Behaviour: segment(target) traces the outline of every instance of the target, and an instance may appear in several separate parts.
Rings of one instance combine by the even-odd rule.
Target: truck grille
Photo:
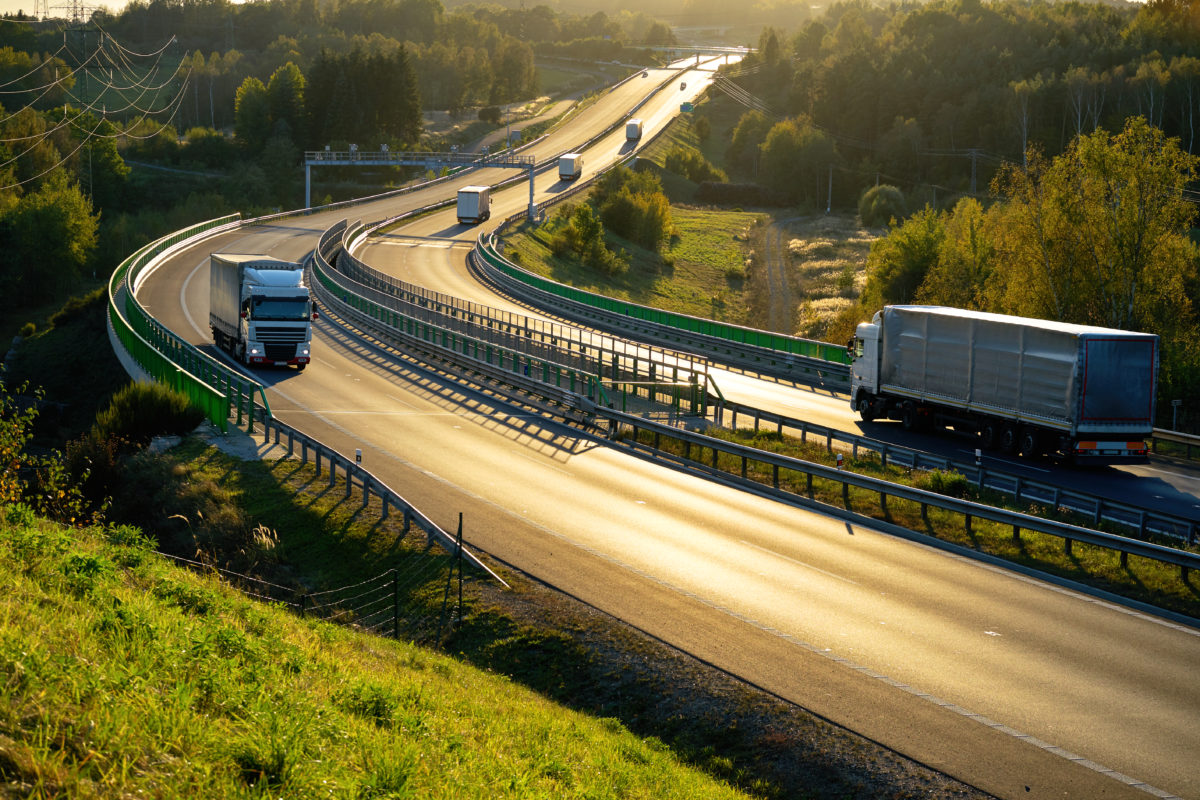
[[[306,327],[285,327],[265,326],[259,325],[256,329],[257,340],[265,345],[278,344],[296,344],[305,341]]]
[[[296,356],[296,344],[268,344],[264,346],[266,358],[271,361],[289,361]]]

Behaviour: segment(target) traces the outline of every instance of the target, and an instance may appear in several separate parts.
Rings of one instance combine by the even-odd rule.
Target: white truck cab
[[[850,392],[852,407],[861,412],[865,406],[869,406],[873,397],[879,390],[879,361],[880,313],[876,312],[871,323],[861,323],[857,326],[855,336],[848,344],[848,353],[852,360],[851,371],[851,388]]]

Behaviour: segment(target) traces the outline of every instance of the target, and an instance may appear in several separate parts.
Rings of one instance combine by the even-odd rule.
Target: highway
[[[463,511],[468,545],[799,705],[999,797],[1199,797],[1200,709],[1200,632],[974,559],[711,483],[635,457],[573,429],[519,412],[365,343],[323,317],[308,370],[260,370],[275,415],[347,453],[361,447],[365,465],[445,527],[452,528]],[[230,233],[176,253],[145,282],[138,295],[153,315],[194,344],[213,352],[207,325],[207,255],[209,251],[258,252],[298,260],[314,247],[317,235],[342,218],[380,219],[448,195],[459,185],[499,180],[501,170],[479,170],[432,189],[341,212],[324,212]],[[480,230],[456,224],[452,209],[422,217],[399,233],[374,238],[358,255],[373,266],[451,294],[508,308],[464,271],[466,248]],[[722,370],[716,377],[726,395],[842,427],[853,426],[846,400]],[[651,69],[649,77],[628,80],[539,145],[539,158],[562,151],[620,115],[668,74]],[[649,134],[676,112],[680,100],[703,89],[703,76],[691,71],[683,93],[675,79],[640,112]],[[627,148],[619,129],[586,156],[588,173]],[[529,188],[523,184],[497,194],[496,219],[526,206]],[[538,195],[562,191],[552,173],[539,178]]]

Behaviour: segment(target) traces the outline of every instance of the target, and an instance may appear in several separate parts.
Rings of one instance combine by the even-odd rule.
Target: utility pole
[[[829,163],[828,180],[827,205],[826,213],[827,215],[831,212],[832,192],[832,184],[833,164]]]

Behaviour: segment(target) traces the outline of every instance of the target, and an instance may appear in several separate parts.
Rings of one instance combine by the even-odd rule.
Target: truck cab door
[[[857,326],[855,338],[851,341],[851,393],[852,403],[856,402],[860,389],[873,395],[878,394],[879,370],[879,325],[872,323],[863,323]]]

